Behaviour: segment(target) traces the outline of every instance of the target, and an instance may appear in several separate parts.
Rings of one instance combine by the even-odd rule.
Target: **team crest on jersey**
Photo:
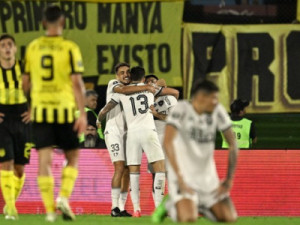
[[[0,157],[4,157],[6,153],[4,148],[1,148],[0,151]]]

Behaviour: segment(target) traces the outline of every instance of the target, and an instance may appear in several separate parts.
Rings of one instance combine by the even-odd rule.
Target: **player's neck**
[[[63,31],[61,28],[53,26],[54,27],[48,27],[47,31],[46,32],[46,36],[60,36],[62,35],[62,31]]]
[[[197,103],[194,101],[192,101],[192,105],[196,113],[200,115],[204,113],[205,111],[202,106]]]
[[[15,57],[11,58],[10,60],[0,59],[0,63],[1,67],[5,69],[9,69],[13,67],[15,63]]]

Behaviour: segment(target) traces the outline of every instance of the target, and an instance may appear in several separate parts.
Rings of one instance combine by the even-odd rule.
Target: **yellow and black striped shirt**
[[[21,62],[17,61],[13,67],[9,69],[5,69],[1,66],[0,73],[0,104],[3,105],[14,105],[23,104],[27,101],[22,88],[22,78],[21,80],[22,72],[22,67]]]
[[[29,45],[26,51],[25,62],[25,74],[29,74],[30,76],[32,86],[31,89],[31,97],[32,119],[34,122],[41,123],[57,123],[61,124],[74,122],[76,106],[71,77],[72,74],[79,74],[84,71],[80,49],[74,42],[67,40],[60,36],[51,37],[47,36],[43,36],[32,41]]]

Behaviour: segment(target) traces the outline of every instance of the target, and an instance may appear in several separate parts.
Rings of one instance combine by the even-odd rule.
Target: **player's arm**
[[[227,193],[231,188],[233,183],[233,179],[237,163],[238,153],[239,150],[237,146],[236,138],[233,132],[231,127],[222,132],[226,140],[229,145],[229,150],[228,148],[229,153],[228,160],[228,167],[226,179],[224,180],[219,189],[219,194]]]
[[[193,193],[193,190],[187,186],[186,185],[184,181],[180,170],[177,163],[175,151],[174,146],[174,140],[177,134],[177,129],[175,126],[168,124],[167,123],[165,130],[165,135],[163,145],[168,161],[176,175],[178,180],[179,187],[181,192],[184,192]]]
[[[31,99],[30,94],[31,84],[30,77],[29,73],[24,73],[22,76],[22,85],[23,91],[27,99],[28,107],[28,111],[24,112],[21,116],[22,118],[22,122],[26,123],[27,125],[31,120],[31,110],[30,105]]]
[[[126,86],[122,84],[119,84],[113,88],[113,91],[116,93],[123,94],[127,95],[136,93],[144,91],[148,91],[154,94],[155,92],[156,94],[156,88],[154,86],[150,85],[132,86]]]
[[[257,143],[257,139],[255,125],[253,121],[251,124],[250,133],[250,137],[252,140],[252,144],[256,144]]]
[[[80,134],[86,130],[87,122],[87,117],[86,113],[84,109],[85,103],[84,97],[85,89],[84,84],[82,79],[81,74],[72,74],[71,77],[72,82],[73,86],[73,90],[75,98],[79,112],[80,112],[79,117],[76,121],[74,125],[74,130],[78,132],[78,134]]]
[[[169,95],[174,96],[177,100],[179,97],[179,91],[173,88],[171,88],[165,87],[167,88],[162,88],[162,89],[158,95],[156,96],[162,96]]]
[[[112,100],[106,104],[101,110],[98,115],[98,121],[100,121],[100,122],[104,120],[106,116],[106,114],[114,108],[118,103],[116,101]]]
[[[150,108],[151,112],[153,115],[155,117],[160,120],[161,120],[165,121],[167,117],[167,115],[159,113],[158,113],[153,105],[151,105]]]

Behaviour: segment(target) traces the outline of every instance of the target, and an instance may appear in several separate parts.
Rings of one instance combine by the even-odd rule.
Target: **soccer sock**
[[[21,193],[24,185],[26,176],[25,174],[25,172],[21,178],[20,178],[14,175],[15,189],[15,200],[17,200]]]
[[[112,188],[111,191],[112,206],[112,210],[113,209],[117,207],[119,207],[119,202],[121,189],[119,188]]]
[[[158,207],[162,200],[164,196],[165,186],[165,181],[166,177],[164,172],[157,172],[159,173],[155,173],[154,186],[154,199],[155,207]]]
[[[128,192],[121,192],[120,195],[119,203],[119,207],[120,211],[124,211],[125,209],[125,205],[127,200]]]
[[[77,178],[78,174],[78,170],[76,168],[69,166],[67,166],[63,169],[62,174],[62,178],[61,187],[59,195],[60,197],[64,197],[68,199],[71,195],[74,187],[75,186],[75,182]]]
[[[140,190],[139,183],[140,173],[130,173],[130,180],[131,196],[132,202],[134,209],[134,211],[136,211],[140,210]]]
[[[8,208],[12,209],[15,208],[15,189],[14,176],[14,172],[12,171],[1,170],[1,188],[3,196],[3,197]]]
[[[38,176],[38,184],[41,196],[47,213],[51,213],[55,212],[55,208],[54,193],[54,178],[51,176]]]

